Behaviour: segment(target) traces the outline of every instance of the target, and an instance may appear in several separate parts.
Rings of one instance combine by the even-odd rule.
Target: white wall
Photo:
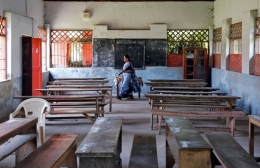
[[[151,24],[156,24],[160,23],[167,24],[167,29],[208,29],[209,25],[213,24],[212,14],[211,10],[213,7],[213,2],[50,2],[45,1],[45,22],[50,24],[52,29],[93,30],[94,25],[108,25],[108,29],[116,29],[120,30],[125,29],[131,30],[136,29],[149,29]],[[83,11],[88,11],[91,15],[89,19],[83,19]]]
[[[215,0],[214,3],[214,20],[215,28],[218,28],[222,26],[222,21],[223,19],[232,18],[232,23],[235,23],[242,22],[243,14],[245,12],[252,10],[259,10],[260,8],[260,0]],[[259,17],[259,12],[258,15]]]
[[[44,12],[44,4],[42,0],[0,0],[0,16],[6,17],[7,23],[7,79],[20,77],[22,76],[21,72],[22,68],[22,48],[21,39],[22,35],[34,37],[38,37],[38,27],[43,27],[44,23],[44,18],[43,20]]]
[[[0,0],[0,17],[1,15],[2,17],[4,12],[8,12],[15,13],[15,14],[31,18],[35,19],[38,23],[38,27],[43,27],[44,23],[44,18],[43,20],[44,12],[44,5],[43,0]]]

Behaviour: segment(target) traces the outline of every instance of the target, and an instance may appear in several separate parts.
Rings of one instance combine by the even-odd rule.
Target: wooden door
[[[37,89],[42,88],[42,52],[41,43],[42,45],[42,40],[39,38],[32,38],[32,95],[41,95],[41,93],[34,90]]]
[[[42,88],[42,64],[41,45],[41,39],[37,38],[26,37],[22,37],[22,95],[26,96],[35,95],[41,95],[40,91],[39,93],[34,91],[37,88]]]
[[[22,37],[22,95],[24,96],[28,96],[32,95],[32,51],[32,38],[30,37]]]

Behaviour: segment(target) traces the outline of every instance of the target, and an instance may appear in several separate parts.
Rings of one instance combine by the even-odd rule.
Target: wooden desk
[[[163,101],[168,100],[177,101],[175,102],[188,101],[211,101],[226,102],[227,106],[230,109],[228,110],[232,110],[232,104],[234,101],[235,103],[237,99],[240,99],[240,97],[236,96],[213,96],[195,95],[177,95],[159,94],[145,94],[145,97],[148,97],[151,101],[151,109],[153,109],[153,105],[155,100]]]
[[[70,84],[76,85],[74,84],[79,85],[94,85],[92,84],[100,85],[104,85],[104,84],[109,82],[109,80],[56,80],[52,82],[56,85],[72,85]]]
[[[150,86],[150,90],[152,90],[153,87],[176,87],[180,86],[185,87],[203,87],[208,85],[208,83],[204,82],[144,82],[144,84],[147,84],[145,85]]]
[[[193,126],[190,121],[186,118],[180,117],[174,117],[166,120],[166,167],[172,167],[176,162],[179,168],[211,168],[211,153],[212,149],[210,146]]]
[[[256,126],[260,127],[260,116],[256,115],[251,115],[247,116],[249,117],[249,153],[253,158],[254,156],[254,127]]]
[[[147,79],[148,81],[153,82],[204,82],[204,79]]]
[[[121,168],[122,166],[120,155],[122,148],[122,118],[102,117],[103,118],[98,118],[90,130],[87,136],[83,140],[77,149],[75,154],[79,159],[79,168],[83,168],[90,167],[88,168],[100,167],[117,168]]]
[[[190,95],[225,95],[229,93],[225,92],[204,92],[188,91],[175,91],[159,90],[155,90],[153,91],[152,92],[152,93],[163,94],[175,94]]]
[[[3,143],[7,141],[11,138],[19,134],[37,134],[36,127],[38,120],[38,118],[14,118],[10,120],[8,120],[0,124],[0,144],[4,145]],[[36,136],[20,148],[16,150],[16,163],[18,163],[22,160],[29,154],[34,150],[37,148],[37,140]]]
[[[85,102],[91,101],[95,101],[96,107],[96,111],[99,111],[99,102],[104,100],[104,95],[102,94],[93,94],[91,95],[62,95],[54,96],[56,95],[46,96],[15,96],[14,99],[21,99],[36,98],[42,98],[48,101],[49,102],[82,102],[87,101]],[[85,115],[84,116],[92,121],[91,115],[90,117],[87,112],[85,112],[81,114]]]
[[[108,78],[105,77],[95,77],[97,78],[93,77],[94,78],[90,77],[92,78],[85,77],[87,78],[55,78],[54,81],[63,80],[104,80]]]
[[[76,88],[73,84],[72,87],[69,87],[69,85],[65,85],[68,86],[64,88],[62,87],[52,87],[48,89],[35,89],[35,91],[39,91],[44,95],[48,95],[52,93],[50,92],[55,92],[55,95],[59,95],[60,92],[74,92],[91,91],[101,91],[101,93],[106,92],[110,92],[109,97],[109,112],[113,111],[112,110],[112,86],[107,86],[103,87],[103,86],[90,87],[86,87]],[[62,86],[64,85],[59,85]],[[53,86],[55,86],[54,84]]]
[[[219,90],[219,88],[205,87],[152,87],[152,90],[160,90],[175,91],[195,91],[206,92]]]

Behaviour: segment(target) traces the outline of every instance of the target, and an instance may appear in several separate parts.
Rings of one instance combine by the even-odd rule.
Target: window
[[[222,28],[216,28],[218,29],[214,29],[213,34],[213,64],[214,68],[221,68],[221,48],[222,32]]]
[[[1,17],[0,18],[0,80],[5,80],[7,75],[6,74],[6,22],[5,18]]]
[[[92,31],[62,31],[52,30],[51,33],[51,67],[55,68],[74,67],[91,67],[92,65]]]
[[[38,28],[38,37],[42,39],[42,72],[46,72],[47,68],[47,67],[46,60],[47,62],[46,52],[47,48],[46,47],[47,35],[46,30],[42,28]]]
[[[242,22],[234,24],[231,25],[230,42],[230,46],[229,63],[229,69],[233,71],[240,72],[242,72]]]

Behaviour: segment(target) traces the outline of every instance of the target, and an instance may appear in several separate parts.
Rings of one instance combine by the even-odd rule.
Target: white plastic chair
[[[20,112],[22,108],[24,109],[25,117],[25,118],[32,117],[38,117],[37,129],[40,143],[41,145],[44,143],[45,137],[45,121],[46,115],[50,110],[51,109],[50,105],[45,99],[37,98],[31,98],[21,102],[14,112],[9,115],[9,119],[15,118],[16,115]]]

